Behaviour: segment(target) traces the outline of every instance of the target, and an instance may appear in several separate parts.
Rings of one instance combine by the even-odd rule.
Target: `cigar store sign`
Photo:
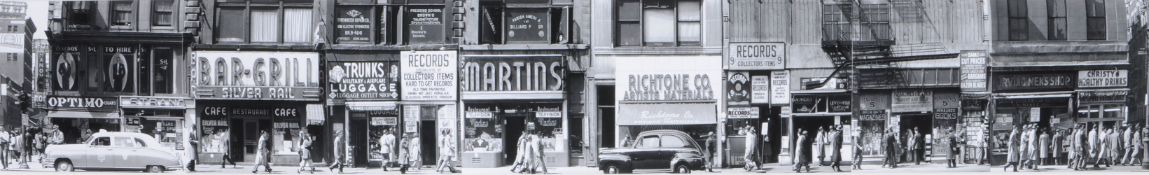
[[[554,56],[464,56],[462,69],[463,77],[463,92],[500,91],[559,91],[563,90],[563,78],[564,72],[561,56],[556,55]]]
[[[234,51],[199,51],[194,53],[193,75],[197,85],[196,96],[201,99],[239,99],[262,100],[318,100],[319,94],[319,58],[316,52],[256,52]]]

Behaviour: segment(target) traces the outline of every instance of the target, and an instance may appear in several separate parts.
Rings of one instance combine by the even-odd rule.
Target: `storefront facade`
[[[770,141],[782,138],[777,134],[770,134],[779,132],[780,111],[784,105],[789,105],[788,88],[785,93],[772,91],[772,74],[779,76],[785,75],[786,43],[780,42],[739,42],[737,43],[728,43],[724,52],[723,60],[725,71],[724,96],[726,116],[722,126],[726,136],[727,148],[723,154],[728,155],[723,162],[728,162],[732,166],[742,166],[745,150],[746,133],[739,132],[749,126],[755,128],[759,143],[752,150],[760,150],[757,159],[763,162],[775,162],[777,156],[780,143]],[[776,82],[780,84],[790,85],[783,82]]]
[[[322,95],[320,89],[320,60],[318,52],[294,51],[227,51],[197,50],[193,52],[194,64],[192,68],[197,112],[201,117],[198,125],[200,138],[205,140],[199,154],[204,163],[218,163],[225,151],[235,162],[254,162],[257,151],[257,142],[262,132],[268,133],[272,152],[271,162],[277,164],[293,164],[299,162],[298,152],[292,151],[300,140],[299,132],[304,129],[317,139],[312,148],[312,157],[321,157],[325,145],[320,144],[330,138],[323,134],[323,125],[326,120],[324,107],[319,103]]]
[[[859,82],[861,87],[860,104],[862,116],[859,120],[861,129],[864,133],[867,144],[876,147],[863,147],[863,155],[883,155],[885,151],[880,149],[881,138],[887,129],[894,129],[893,133],[901,139],[907,140],[917,132],[920,138],[918,143],[927,150],[922,153],[924,157],[941,156],[948,152],[948,142],[937,142],[938,138],[956,132],[965,132],[968,128],[978,126],[966,126],[961,107],[960,74],[957,63],[957,57],[939,60],[931,60],[930,67],[921,67],[907,66],[899,68],[879,69],[862,69]],[[902,146],[908,146],[909,142],[903,142]],[[914,160],[906,157],[899,160]],[[925,65],[920,62],[916,65]],[[906,65],[915,65],[911,63]]]
[[[615,68],[615,76],[620,82],[615,87],[615,105],[617,109],[614,129],[616,133],[615,138],[619,138],[614,148],[630,147],[643,139],[638,137],[642,132],[667,129],[683,132],[692,137],[693,141],[699,144],[699,148],[705,148],[706,139],[702,136],[712,133],[719,137],[724,137],[720,124],[721,114],[718,109],[724,109],[718,94],[725,94],[719,91],[722,82],[721,57],[715,56],[635,56],[631,57],[615,57],[615,65],[631,65]],[[737,114],[753,115],[753,111],[744,111]],[[733,120],[743,125],[751,125],[743,121]],[[728,129],[740,131],[743,129]]]

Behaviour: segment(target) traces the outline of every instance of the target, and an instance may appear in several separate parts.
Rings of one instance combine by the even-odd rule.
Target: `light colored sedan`
[[[180,168],[180,155],[170,148],[164,147],[152,137],[141,133],[125,132],[102,132],[93,134],[90,139],[80,144],[51,145],[46,148],[43,162],[50,163],[57,171],[70,172],[75,169],[94,170],[141,170],[156,173]]]

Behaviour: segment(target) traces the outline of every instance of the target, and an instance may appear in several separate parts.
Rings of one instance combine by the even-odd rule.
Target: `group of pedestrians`
[[[915,165],[919,165],[924,161],[928,162],[926,153],[927,149],[927,143],[934,143],[935,146],[946,146],[941,149],[934,149],[945,155],[946,162],[946,168],[957,168],[961,160],[961,153],[965,138],[964,130],[952,127],[944,128],[934,128],[936,134],[932,135],[926,134],[917,127],[905,130],[899,133],[895,128],[891,127],[886,129],[881,140],[881,145],[884,152],[882,163],[883,168],[888,167],[892,169],[898,167],[903,158],[908,162],[914,162]],[[861,157],[857,154],[854,161],[861,162]],[[860,153],[861,147],[855,149]],[[860,166],[855,166],[855,169],[860,169]],[[862,140],[858,137],[860,142]],[[933,142],[926,142],[928,140]]]
[[[48,145],[63,144],[65,140],[63,134],[56,125],[49,125],[41,129],[33,128],[15,128],[8,130],[0,125],[0,165],[1,170],[7,170],[12,163],[18,163],[26,164],[27,161],[38,160],[38,158],[31,158],[34,156],[43,156],[44,151]]]
[[[801,128],[797,130],[797,134],[796,145],[794,155],[794,171],[800,173],[803,168],[808,172],[811,164],[812,158],[817,157],[818,161],[818,166],[829,166],[834,172],[842,172],[840,167],[842,158],[841,152],[843,140],[843,125],[835,125],[818,128],[818,131],[811,132]],[[807,155],[806,151],[816,155]]]
[[[1040,165],[1057,165],[1062,163],[1061,154],[1066,154],[1065,161],[1066,166],[1075,170],[1087,170],[1090,164],[1096,169],[1103,165],[1110,167],[1114,165],[1127,166],[1142,165],[1141,150],[1146,145],[1141,139],[1147,128],[1140,125],[1106,127],[1093,124],[1078,124],[1073,128],[1065,130],[1054,130],[1040,127],[1036,124],[1026,124],[1012,129],[1007,139],[1007,163],[1002,170],[1009,170],[1012,166],[1014,173],[1019,169],[1026,169],[1037,170]]]
[[[517,147],[515,161],[512,163],[511,172],[516,173],[540,173],[547,174],[548,170],[544,158],[544,150],[542,142],[542,138],[539,134],[539,132],[536,128],[536,122],[528,122],[526,125],[527,128],[517,141]]]

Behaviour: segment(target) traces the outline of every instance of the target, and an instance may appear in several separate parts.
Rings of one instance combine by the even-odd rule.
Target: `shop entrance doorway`
[[[419,133],[421,145],[422,161],[422,165],[436,165],[437,161],[438,147],[436,143],[438,134],[436,127],[436,121],[432,120],[421,120],[419,128],[420,132]]]
[[[231,123],[234,125],[231,127],[243,132],[232,132],[232,144],[231,155],[235,155],[234,160],[242,162],[251,161],[255,161],[255,157],[258,150],[258,140],[260,135],[260,131],[266,131],[270,132],[272,124],[271,120],[249,119],[233,119]],[[272,145],[267,145],[268,147],[272,147]],[[241,141],[238,144],[237,141]]]
[[[522,135],[526,128],[525,127],[527,117],[520,115],[511,115],[507,114],[504,120],[505,135],[503,141],[504,162],[508,164],[513,163],[517,155],[518,145],[518,140]]]
[[[898,136],[902,141],[901,146],[907,150],[900,157],[900,161],[909,161],[919,159],[927,160],[923,162],[929,162],[927,158],[933,155],[932,147],[934,146],[932,140],[938,136],[933,135],[933,128],[934,121],[931,114],[915,114],[911,115],[901,115],[898,122]],[[910,131],[915,131],[921,134],[921,140],[917,140],[917,145],[922,145],[922,150],[915,154],[913,148],[908,148],[910,139],[915,135]],[[917,155],[922,155],[915,158],[911,158]]]
[[[351,117],[348,126],[349,133],[344,136],[347,140],[349,145],[348,148],[352,153],[351,158],[353,167],[357,167],[366,166],[368,161],[368,152],[370,147],[367,143],[370,136],[368,129],[369,122],[368,118],[360,117]]]
[[[803,156],[813,163],[819,163],[815,153],[826,153],[827,150],[820,152],[815,152],[819,149],[829,149],[830,145],[825,146],[826,148],[817,147],[815,143],[817,140],[820,128],[829,128],[834,125],[834,116],[818,116],[816,117],[799,117],[793,118],[793,128],[790,132],[794,134],[790,141],[794,146],[793,150],[801,146],[803,151],[800,153],[793,153],[797,156]],[[799,129],[807,131],[805,142],[803,143],[796,143],[799,136],[801,134]]]

